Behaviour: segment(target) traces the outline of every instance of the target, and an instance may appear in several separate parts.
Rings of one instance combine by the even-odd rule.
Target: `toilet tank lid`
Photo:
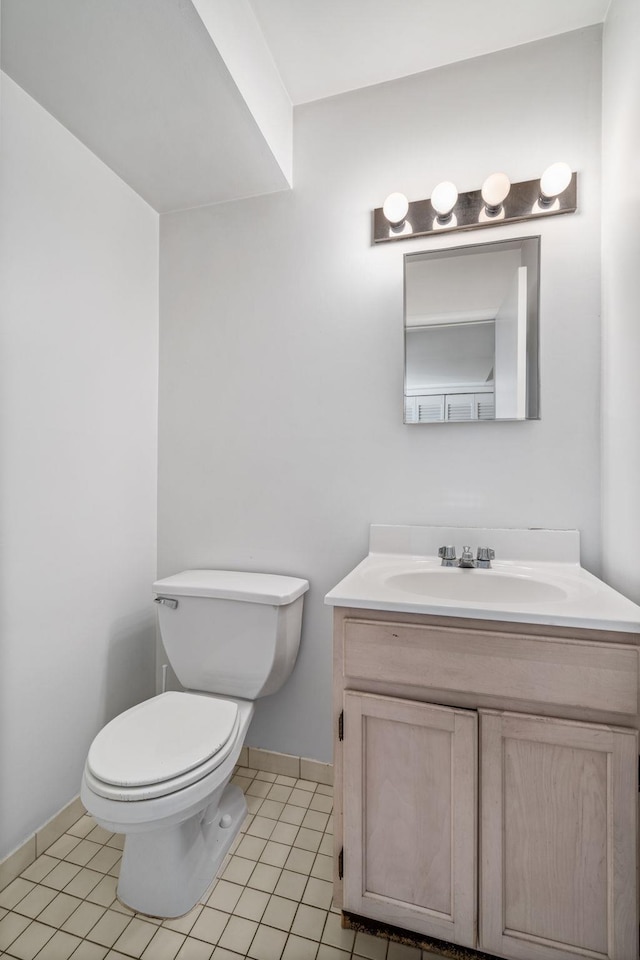
[[[184,571],[156,581],[153,585],[154,590],[160,594],[172,596],[195,596],[235,600],[276,605],[290,604],[309,589],[309,583],[306,579],[271,574],[237,571],[198,569]]]

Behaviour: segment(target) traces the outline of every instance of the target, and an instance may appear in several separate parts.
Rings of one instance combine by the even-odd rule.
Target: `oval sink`
[[[442,569],[404,572],[390,575],[386,579],[387,586],[418,596],[461,602],[498,603],[526,603],[562,601],[568,599],[569,595],[562,587],[529,577],[475,569]]]

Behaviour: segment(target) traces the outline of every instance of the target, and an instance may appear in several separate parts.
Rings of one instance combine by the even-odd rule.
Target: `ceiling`
[[[255,13],[293,103],[299,104],[435,68],[440,66],[599,23],[605,18],[611,0],[249,0]]]
[[[287,189],[291,184],[293,106],[604,21],[609,0],[250,0],[2,0],[2,69],[160,213]]]

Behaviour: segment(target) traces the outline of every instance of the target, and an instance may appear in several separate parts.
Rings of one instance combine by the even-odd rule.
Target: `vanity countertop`
[[[640,632],[640,607],[591,574],[579,564],[579,531],[525,530],[497,530],[469,528],[420,527],[371,525],[369,555],[327,594],[325,603],[334,606],[478,619],[495,620],[627,632]],[[497,555],[490,569],[463,569],[456,567],[442,567],[437,555],[438,546],[456,544],[458,557],[464,545],[492,547]]]

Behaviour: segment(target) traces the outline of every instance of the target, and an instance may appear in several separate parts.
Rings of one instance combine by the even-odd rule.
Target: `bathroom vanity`
[[[484,531],[374,526],[369,557],[326,596],[334,611],[335,825],[335,902],[343,911],[425,936],[513,960],[574,960],[578,957],[636,960],[638,953],[638,735],[640,716],[640,609],[579,567],[579,535],[574,531]],[[491,570],[443,569],[437,559],[437,545],[465,542],[494,547],[498,559]]]

